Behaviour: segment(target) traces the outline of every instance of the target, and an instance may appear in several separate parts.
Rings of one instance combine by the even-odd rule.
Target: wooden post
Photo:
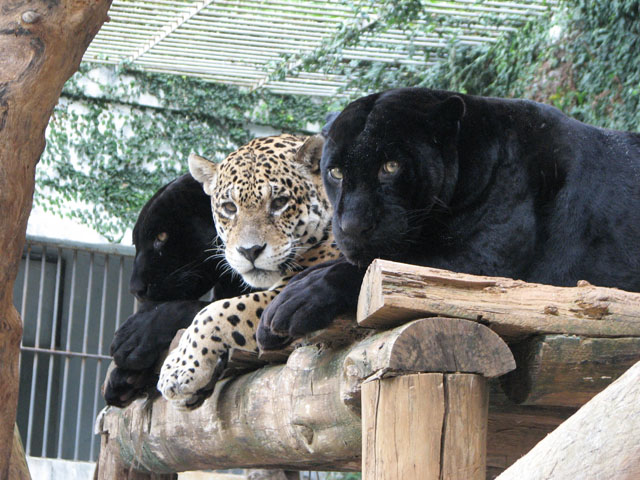
[[[486,327],[465,319],[423,319],[412,332],[405,332],[402,341],[398,341],[387,357],[387,371],[399,376],[384,379],[377,376],[362,384],[363,460],[363,480],[380,480],[392,478],[407,480],[484,480],[486,475],[486,443],[488,424],[488,397],[487,376],[499,376],[515,366],[513,359],[505,343]],[[406,373],[417,367],[427,367],[416,353],[428,355],[431,373]],[[412,351],[402,347],[421,341],[424,347]],[[378,373],[384,375],[384,369]]]
[[[0,213],[0,320],[0,479],[6,479],[8,474],[18,394],[18,359],[22,325],[18,314],[13,306],[13,287],[23,249],[27,222],[32,202],[35,168],[45,145],[45,130],[64,83],[76,70],[88,45],[106,19],[111,0],[23,0],[1,2],[0,15]]]
[[[486,465],[486,445],[488,397],[486,379],[479,375],[427,373],[409,375],[367,382],[362,385],[363,427],[363,479],[401,478],[406,479],[453,479],[484,480]]]

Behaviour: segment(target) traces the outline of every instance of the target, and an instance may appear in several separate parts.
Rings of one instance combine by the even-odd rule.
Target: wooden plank
[[[440,470],[443,424],[445,418],[444,375],[439,373],[415,374],[367,382],[362,385],[362,429],[363,433],[362,448],[362,468],[363,480],[401,479],[406,480],[436,480],[440,478]]]
[[[476,276],[431,268],[396,263],[378,259],[371,264],[364,279],[358,305],[357,320],[360,325],[371,328],[388,328],[405,322],[410,319],[434,316],[461,318],[486,324],[503,337],[509,339],[520,339],[529,335],[553,333],[597,337],[640,337],[640,294],[627,292],[612,288],[596,287],[584,282],[577,287],[558,287],[524,282],[505,278]]]
[[[531,405],[545,405],[579,407],[584,404],[614,381],[633,365],[640,360],[640,338],[592,338],[562,335],[549,335],[532,338],[512,346],[518,368],[500,379],[506,394],[515,402]]]
[[[552,478],[558,480],[592,479],[605,480],[637,480],[640,476],[640,417],[639,413],[640,397],[640,361],[585,405],[566,421],[540,442],[528,453],[499,476],[499,480],[540,480]]]

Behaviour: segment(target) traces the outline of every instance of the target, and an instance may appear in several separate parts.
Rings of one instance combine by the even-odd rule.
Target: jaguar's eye
[[[395,161],[389,161],[385,163],[384,163],[382,167],[382,171],[383,173],[388,175],[392,175],[398,172],[400,168],[400,166],[399,162]]]
[[[167,241],[169,236],[167,232],[162,232],[158,234],[157,234],[153,244],[154,249],[159,251]]]
[[[226,202],[222,204],[222,208],[225,214],[229,216],[230,216],[234,215],[237,211],[237,209],[236,205],[232,202]]]
[[[339,181],[343,179],[343,173],[341,169],[337,167],[333,167],[328,170],[330,176],[334,179]]]
[[[270,207],[271,211],[275,212],[280,210],[286,206],[289,200],[289,197],[285,196],[281,196],[276,198],[271,202],[271,203]]]

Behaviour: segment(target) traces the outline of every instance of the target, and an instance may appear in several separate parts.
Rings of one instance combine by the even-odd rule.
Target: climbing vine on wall
[[[266,92],[245,92],[233,87],[218,85],[184,77],[142,73],[123,69],[91,68],[85,66],[65,87],[62,99],[55,111],[47,133],[47,145],[38,170],[36,201],[43,208],[73,217],[91,226],[110,239],[118,241],[133,224],[141,206],[160,186],[185,172],[189,153],[193,151],[218,161],[251,138],[250,124],[268,125],[277,130],[292,132],[315,131],[320,128],[329,105],[311,98],[277,95]]]
[[[640,123],[640,0],[561,0],[556,14],[537,17],[495,43],[469,46],[449,35],[446,49],[419,48],[412,43],[420,32],[464,31],[462,20],[426,12],[421,0],[372,0],[368,2],[351,2],[356,21],[343,25],[314,51],[285,56],[276,65],[274,77],[302,71],[343,73],[349,80],[341,97],[327,100],[272,94],[266,91],[244,92],[239,89],[182,77],[135,72],[123,66],[111,70],[99,69],[108,81],[95,81],[96,69],[86,67],[65,86],[64,98],[55,113],[48,132],[48,143],[38,174],[37,203],[49,209],[65,212],[91,225],[106,236],[117,241],[133,223],[139,209],[154,190],[186,169],[186,158],[191,150],[218,160],[251,137],[250,124],[270,125],[277,130],[296,132],[315,132],[322,124],[325,113],[343,107],[350,97],[399,86],[424,86],[481,95],[530,98],[555,105],[567,113],[590,124],[638,132]],[[391,28],[401,30],[415,59],[440,59],[429,69],[410,64],[344,60],[344,49],[376,45],[376,35]],[[500,24],[503,16],[495,14],[477,20],[492,25]]]

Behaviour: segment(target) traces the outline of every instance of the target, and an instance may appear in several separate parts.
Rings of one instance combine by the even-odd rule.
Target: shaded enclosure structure
[[[25,323],[21,347],[20,394],[18,406],[17,423],[23,438],[26,454],[31,456],[75,460],[96,461],[100,441],[93,435],[93,420],[104,404],[100,388],[110,361],[109,347],[116,329],[138,306],[128,291],[128,281],[132,269],[134,248],[126,246],[90,245],[67,241],[55,241],[46,238],[28,237],[14,288],[14,303]]]

